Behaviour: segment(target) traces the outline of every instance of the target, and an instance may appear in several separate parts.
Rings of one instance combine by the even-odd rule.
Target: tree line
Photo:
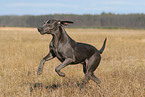
[[[66,20],[70,20],[74,22],[74,24],[68,27],[81,28],[130,28],[141,29],[145,29],[145,14],[122,14],[120,15],[108,13],[103,13],[99,15],[88,15],[90,14],[83,15],[67,14],[63,14],[45,15],[38,15],[40,16],[28,15],[18,16],[14,15],[8,16],[0,16],[0,26],[3,27],[7,26],[10,27],[37,27],[43,24],[43,22],[49,19],[55,18],[57,19]]]

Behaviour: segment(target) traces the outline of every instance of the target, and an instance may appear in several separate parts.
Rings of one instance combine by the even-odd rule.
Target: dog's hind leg
[[[89,82],[90,78],[90,74],[87,73],[89,72],[86,72],[85,77],[85,79],[84,79],[82,84],[81,84],[80,88],[82,88]]]
[[[100,78],[98,78],[93,74],[95,73],[91,74],[91,80],[93,80],[96,84],[100,84],[102,82],[98,79]]]
[[[89,81],[90,79],[94,81],[97,85],[101,83],[101,81],[93,74],[95,73],[86,73],[85,76],[85,78],[81,86],[81,88],[85,86]]]
[[[101,58],[101,56],[100,55],[96,53],[97,54],[95,54],[91,57],[90,58],[88,61],[87,67],[87,71],[89,75],[91,80],[92,80],[96,83],[99,84],[101,82],[94,74],[94,72],[99,65]]]
[[[83,70],[84,74],[86,74],[86,70],[87,70],[86,66],[86,62],[85,61],[81,63],[83,66]]]

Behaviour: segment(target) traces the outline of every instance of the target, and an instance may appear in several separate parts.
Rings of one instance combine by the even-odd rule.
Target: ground
[[[37,76],[37,69],[39,65],[41,59],[48,53],[48,49],[49,43],[51,39],[51,35],[46,35],[42,36],[37,30],[36,28],[11,28],[5,27],[0,29],[0,96],[3,97],[48,97],[99,97],[103,96],[108,97],[145,97],[145,81],[144,83],[145,77],[145,39],[145,30],[118,29],[66,29],[68,33],[74,40],[85,43],[88,43],[94,46],[99,50],[102,46],[103,42],[106,36],[108,38],[107,42],[106,47],[102,55],[102,59],[100,64],[94,74],[101,80],[100,88],[92,81],[89,82],[86,87],[80,90],[79,86],[82,82],[84,78],[83,69],[82,65],[80,64],[72,66],[69,66],[61,70],[67,75],[63,78],[57,75],[55,71],[55,67],[61,63],[56,59],[54,59],[45,63],[44,69],[42,75]]]

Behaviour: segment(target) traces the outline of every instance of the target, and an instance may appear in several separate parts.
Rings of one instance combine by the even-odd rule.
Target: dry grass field
[[[62,70],[67,76],[63,78],[57,75],[55,71],[55,67],[61,63],[56,59],[56,58],[45,63],[44,69],[42,75],[37,76],[37,69],[39,65],[40,61],[48,52],[48,46],[51,39],[51,35],[45,35],[43,36],[39,34],[35,28],[10,28],[6,27],[4,28],[0,28],[0,97],[104,97],[145,97],[145,30],[137,30],[115,29],[66,29],[68,33],[71,37],[77,41],[82,42],[88,43],[94,46],[99,49],[102,47],[103,42],[106,36],[108,38],[107,42],[106,47],[102,55],[102,59],[100,64],[94,74],[101,80],[100,88],[92,81],[89,82],[86,87],[80,90],[79,86],[84,78],[84,74],[83,73],[81,64],[68,66]]]

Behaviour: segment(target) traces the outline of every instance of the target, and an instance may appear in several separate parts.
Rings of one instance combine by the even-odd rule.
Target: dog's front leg
[[[48,55],[41,59],[40,64],[38,68],[37,75],[38,75],[42,74],[45,61],[47,61],[53,59],[55,56],[50,52],[49,51]]]
[[[58,74],[59,76],[64,77],[65,77],[65,74],[62,72],[60,72],[61,69],[67,66],[74,61],[72,60],[74,59],[69,58],[68,59],[64,59],[66,60],[61,64],[55,68],[55,70]]]

